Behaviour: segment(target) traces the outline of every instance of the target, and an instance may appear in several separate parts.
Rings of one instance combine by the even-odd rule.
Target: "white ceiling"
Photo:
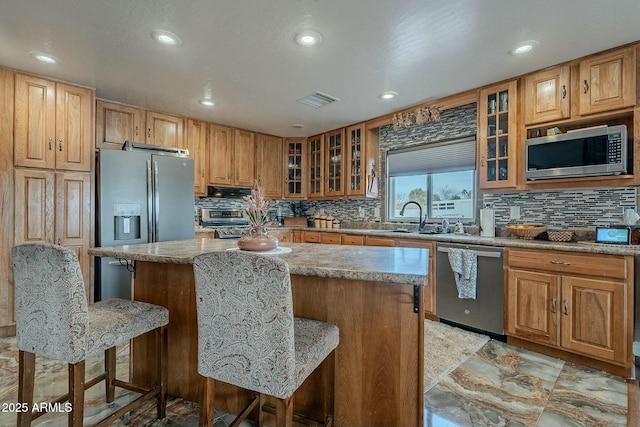
[[[0,0],[0,65],[96,88],[97,97],[246,129],[283,136],[308,136],[348,125],[623,44],[640,40],[640,0],[629,0]],[[317,48],[303,48],[294,43],[294,34],[303,29],[315,29],[323,35],[325,41]],[[318,110],[295,101],[318,90],[341,99]],[[184,41],[180,47],[159,46],[149,35],[155,28],[173,31]],[[507,54],[518,42],[532,39],[540,41],[539,47],[528,55],[518,57]],[[45,65],[28,56],[30,51],[45,51],[61,58],[61,64]],[[393,101],[381,101],[377,95],[388,89],[400,93]],[[218,106],[203,107],[198,100],[210,96]],[[293,129],[292,124],[304,124],[304,129]]]

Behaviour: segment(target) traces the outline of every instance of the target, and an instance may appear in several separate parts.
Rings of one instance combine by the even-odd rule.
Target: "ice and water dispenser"
[[[140,227],[141,209],[139,204],[114,204],[114,241],[139,239],[141,235]]]

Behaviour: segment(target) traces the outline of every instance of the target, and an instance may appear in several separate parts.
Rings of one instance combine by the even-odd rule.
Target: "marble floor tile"
[[[424,427],[498,426],[511,427],[527,426],[550,427],[623,426],[627,426],[627,385],[623,379],[505,344],[499,341],[491,340],[425,394]],[[155,420],[155,401],[149,402],[116,422],[112,425],[142,427],[171,426],[189,427],[198,425],[199,404],[169,397],[167,403],[167,417],[163,420]],[[66,392],[67,382],[66,365],[37,356],[35,401],[44,401],[49,397]],[[17,402],[17,353],[15,337],[0,339],[0,404]],[[135,398],[136,394],[117,388],[116,401],[110,405],[104,404],[104,386],[96,385],[88,391],[85,423],[99,420],[117,407]],[[35,421],[33,426],[66,426],[66,414],[47,414]],[[118,377],[124,379],[128,376],[128,345],[118,349]],[[87,378],[103,369],[101,356],[87,360]],[[234,416],[217,412],[214,427],[228,427]],[[0,426],[15,426],[16,413],[0,412]],[[250,427],[252,423],[244,422],[244,427]]]

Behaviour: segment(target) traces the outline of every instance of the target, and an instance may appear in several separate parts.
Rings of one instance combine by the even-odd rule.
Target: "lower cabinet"
[[[582,254],[554,251],[514,249],[507,249],[506,319],[506,333],[514,337],[590,357],[629,368],[632,363],[632,320],[633,258],[609,255]]]
[[[84,280],[87,297],[91,299],[90,286],[90,258],[87,253],[90,244],[91,206],[91,173],[57,172],[48,170],[16,168],[15,173],[15,185],[14,189],[15,207],[14,215],[15,225],[14,244],[33,243],[53,243],[73,249],[78,255]]]

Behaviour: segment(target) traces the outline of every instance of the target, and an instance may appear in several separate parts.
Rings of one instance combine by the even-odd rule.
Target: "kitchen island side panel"
[[[333,357],[324,363],[294,395],[294,409],[318,418],[331,403],[330,393],[331,383],[335,383],[335,426],[367,425],[372,426],[421,426],[423,422],[423,318],[413,311],[413,285],[390,285],[379,282],[292,275],[292,284],[295,315],[334,323],[340,328],[340,343]],[[168,394],[198,402],[203,381],[197,372],[197,325],[192,264],[166,264],[137,261],[136,266],[135,299],[163,305],[171,311],[168,331],[169,361]],[[155,377],[152,352],[153,337],[141,337],[132,344],[132,374],[135,382],[148,383]],[[216,407],[228,412],[238,413],[251,394],[230,385],[218,383],[216,387]],[[335,359],[335,372],[330,364]]]

